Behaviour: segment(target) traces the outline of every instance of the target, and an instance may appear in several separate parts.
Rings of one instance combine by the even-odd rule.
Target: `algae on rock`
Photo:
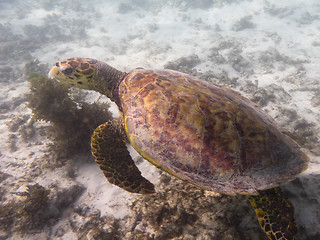
[[[22,234],[36,230],[41,230],[44,226],[48,219],[52,218],[47,210],[48,204],[48,197],[50,190],[46,189],[38,184],[28,185],[26,191],[14,193],[16,195],[25,198],[21,201],[11,201],[4,203],[0,203],[0,225],[0,229],[6,232],[11,231],[17,231]]]

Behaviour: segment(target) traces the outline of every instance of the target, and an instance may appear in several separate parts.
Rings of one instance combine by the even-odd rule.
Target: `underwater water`
[[[228,196],[207,192],[171,176],[158,169],[146,161],[128,144],[131,155],[144,176],[155,184],[157,194],[146,196],[132,194],[110,184],[94,162],[90,152],[90,134],[99,124],[119,115],[116,105],[105,97],[95,92],[73,88],[69,90],[48,80],[44,77],[28,81],[39,74],[46,75],[55,62],[71,57],[88,57],[104,61],[119,70],[128,72],[136,67],[177,70],[237,91],[257,104],[300,144],[310,158],[309,169],[301,174],[293,181],[280,185],[295,207],[295,216],[298,227],[297,240],[320,240],[320,1],[284,0],[174,0],[170,1],[126,0],[61,1],[1,0],[0,5],[0,231],[0,239],[177,239],[231,239],[235,240],[268,239],[260,228],[254,212],[245,196]]]

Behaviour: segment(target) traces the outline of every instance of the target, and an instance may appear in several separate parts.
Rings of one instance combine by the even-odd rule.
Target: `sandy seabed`
[[[24,192],[28,185],[38,184],[42,189],[51,191],[43,208],[36,216],[37,224],[30,226],[13,215],[0,221],[7,221],[0,229],[0,239],[240,239],[266,239],[249,204],[243,196],[233,197],[209,194],[161,172],[139,157],[133,148],[129,148],[144,176],[156,185],[157,195],[144,197],[128,193],[108,183],[90,156],[76,156],[63,164],[50,163],[51,153],[47,146],[51,142],[45,133],[50,123],[33,120],[26,96],[30,90],[25,74],[29,65],[45,72],[56,61],[70,57],[90,57],[105,61],[120,70],[127,71],[136,67],[153,68],[172,68],[223,85],[238,91],[261,106],[268,113],[287,131],[304,140],[303,149],[310,157],[310,167],[295,180],[281,186],[294,204],[299,233],[297,239],[320,239],[320,123],[320,3],[316,0],[305,1],[291,0],[280,1],[270,0],[228,0],[150,1],[144,0],[124,1],[62,1],[1,0],[0,5],[0,73],[0,203],[4,206],[11,202],[18,202],[25,197],[15,193]],[[83,91],[89,101],[103,100],[95,93]],[[117,112],[113,104],[110,109],[116,116]]]

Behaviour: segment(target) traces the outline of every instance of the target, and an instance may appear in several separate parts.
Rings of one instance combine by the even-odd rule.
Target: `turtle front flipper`
[[[255,211],[260,224],[262,228],[266,233],[271,240],[293,240],[297,232],[297,227],[296,223],[294,219],[294,208],[285,195],[284,195],[279,187],[274,188],[266,190],[259,192],[259,195],[255,196],[252,195],[248,196],[249,200]]]
[[[118,118],[102,124],[95,129],[91,139],[91,150],[96,162],[109,182],[127,191],[135,193],[146,194],[155,194],[154,185],[142,176],[131,157],[127,149],[125,140],[126,136],[122,121]]]

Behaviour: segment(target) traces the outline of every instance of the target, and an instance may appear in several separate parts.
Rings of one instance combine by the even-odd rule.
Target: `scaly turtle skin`
[[[207,190],[231,195],[240,194],[247,195],[257,215],[260,224],[270,239],[293,239],[297,230],[293,214],[293,207],[278,187],[279,183],[290,181],[307,168],[308,157],[302,152],[297,144],[281,131],[270,117],[249,100],[234,91],[193,77],[179,72],[167,70],[135,69],[128,73],[121,72],[100,61],[86,58],[72,58],[56,63],[50,72],[50,76],[80,88],[95,90],[105,95],[115,102],[123,115],[119,118],[101,125],[94,131],[91,142],[92,153],[107,179],[112,183],[130,192],[149,194],[154,193],[154,185],[142,177],[126,149],[125,142],[127,138],[134,148],[146,159],[158,167],[175,176]]]

